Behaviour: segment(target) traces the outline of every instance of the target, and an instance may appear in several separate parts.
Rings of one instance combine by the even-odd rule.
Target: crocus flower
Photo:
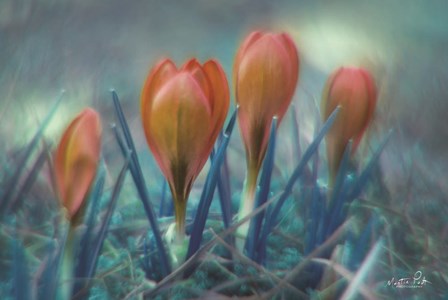
[[[239,106],[238,116],[240,129],[246,152],[247,174],[245,192],[241,205],[246,207],[240,209],[240,218],[253,209],[253,195],[255,190],[258,174],[264,158],[269,138],[270,127],[274,116],[278,116],[279,125],[292,99],[297,84],[299,68],[299,61],[297,49],[290,36],[286,33],[276,34],[256,31],[249,35],[237,52],[234,67],[234,76],[236,99]],[[246,211],[241,214],[241,210]]]
[[[229,96],[228,85],[225,74],[217,61],[211,59],[202,65],[195,59],[191,59],[178,70],[171,60],[165,59],[152,69],[144,84],[141,96],[141,114],[145,135],[150,148],[171,189],[175,206],[175,213],[177,233],[180,238],[184,235],[184,230],[186,203],[193,183],[206,162],[224,122],[229,106]]]
[[[55,153],[54,166],[56,184],[58,193],[61,203],[66,210],[68,219],[72,221],[77,217],[82,208],[96,173],[100,155],[101,141],[101,127],[100,118],[97,112],[90,108],[86,108],[72,121],[63,134]]]
[[[368,126],[373,116],[375,108],[377,96],[376,86],[372,77],[369,72],[361,68],[347,67],[342,67],[331,74],[326,84],[323,94],[321,106],[322,118],[326,120],[335,108],[340,104],[341,108],[333,125],[326,137],[327,149],[327,155],[330,173],[330,182],[333,182],[337,173],[344,152],[349,140],[353,139],[352,154],[356,151],[364,133]]]

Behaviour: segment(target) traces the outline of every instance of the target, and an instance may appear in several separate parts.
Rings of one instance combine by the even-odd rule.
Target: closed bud
[[[101,133],[102,129],[99,115],[96,111],[90,108],[86,108],[72,121],[65,131],[55,152],[54,167],[57,190],[61,203],[67,212],[67,217],[72,221],[76,219],[84,204],[93,181],[95,177],[100,156],[101,142]]]
[[[268,142],[271,123],[274,116],[278,116],[279,125],[292,99],[297,84],[299,68],[299,61],[297,49],[290,36],[284,33],[279,34],[265,33],[257,31],[248,36],[238,51],[236,56],[234,68],[234,77],[236,93],[236,100],[239,106],[238,115],[240,130],[244,142],[249,172],[253,172],[257,175],[263,161]]]
[[[337,173],[344,152],[349,140],[353,139],[352,154],[356,151],[363,136],[368,126],[372,119],[376,105],[377,93],[374,81],[369,72],[361,68],[347,67],[342,67],[335,71],[329,78],[327,82],[323,94],[321,111],[324,122],[338,105],[341,107],[337,117],[332,127],[329,131],[326,138],[327,148],[327,155],[330,173],[330,181],[333,181]]]

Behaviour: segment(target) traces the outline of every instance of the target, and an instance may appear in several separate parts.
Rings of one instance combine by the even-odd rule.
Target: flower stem
[[[238,216],[238,221],[244,218],[249,215],[253,211],[255,203],[255,198],[259,168],[249,167],[247,172],[245,181],[244,185],[244,189],[241,196],[240,206]],[[238,228],[237,233],[236,245],[239,250],[243,251],[246,239],[248,234],[249,228],[249,221],[243,224]]]
[[[182,195],[176,195],[175,200],[174,198],[175,206],[174,204],[175,214],[175,224],[176,222],[175,229],[175,237],[176,243],[182,243],[185,237],[185,224],[186,206],[186,202],[187,202]]]
[[[175,223],[170,225],[165,235],[165,239],[169,247],[171,259],[171,263],[174,269],[180,266],[184,262],[188,247],[188,240],[186,236],[185,227],[185,222],[187,197],[182,194],[173,193],[174,206],[175,212]]]
[[[71,299],[71,295],[73,287],[73,279],[75,252],[75,244],[76,246],[75,237],[76,237],[75,230],[77,228],[70,223],[65,243],[63,252],[62,263],[60,271],[61,287],[59,290],[59,294],[58,299]]]

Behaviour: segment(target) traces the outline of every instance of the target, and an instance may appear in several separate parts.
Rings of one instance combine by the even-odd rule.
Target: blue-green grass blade
[[[165,249],[158,224],[155,212],[151,204],[141,168],[138,159],[133,140],[126,120],[124,116],[118,96],[116,92],[112,90],[112,96],[116,113],[120,123],[125,139],[128,148],[132,151],[131,156],[131,165],[130,170],[135,183],[146,214],[154,235],[157,247],[159,252],[162,274],[163,278],[164,277],[171,273],[171,267],[169,262],[167,253]]]
[[[213,162],[207,177],[194,220],[193,226],[186,257],[187,261],[199,248],[201,243],[207,217],[217,182],[219,171],[224,158],[224,154],[227,148],[230,138],[230,136],[233,130],[237,113],[237,110],[235,110],[225,131],[224,136],[213,160]]]

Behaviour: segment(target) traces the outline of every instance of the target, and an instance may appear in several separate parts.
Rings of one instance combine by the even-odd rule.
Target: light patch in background
[[[298,26],[287,26],[286,29],[300,45],[301,55],[311,66],[326,74],[341,66],[347,66],[351,65],[358,66],[368,66],[376,65],[380,62],[393,60],[389,52],[387,58],[384,43],[374,39],[362,31],[355,28],[343,25],[335,21],[329,20],[323,20],[317,22],[305,24]]]
[[[55,143],[59,142],[56,138],[61,136],[63,131],[68,125],[74,116],[74,111],[68,107],[61,105],[57,109],[56,113],[53,116],[44,133],[44,137],[49,140]],[[49,112],[49,105],[43,105],[44,101],[36,102],[36,105],[34,106],[32,114],[35,115],[32,121],[36,125],[33,127],[37,129],[37,124],[41,124],[44,120]],[[35,134],[35,131],[30,133]],[[31,138],[29,136],[28,140]]]
[[[12,141],[12,145],[23,146],[27,144],[33,137],[50,112],[53,106],[57,101],[59,97],[63,98],[47,126],[43,134],[44,138],[52,143],[57,143],[64,130],[78,113],[86,106],[86,99],[92,99],[87,95],[75,94],[67,95],[67,91],[59,95],[50,97],[46,95],[29,95],[24,105],[14,107],[10,116],[7,116],[8,121],[4,122],[3,130],[9,141]]]

